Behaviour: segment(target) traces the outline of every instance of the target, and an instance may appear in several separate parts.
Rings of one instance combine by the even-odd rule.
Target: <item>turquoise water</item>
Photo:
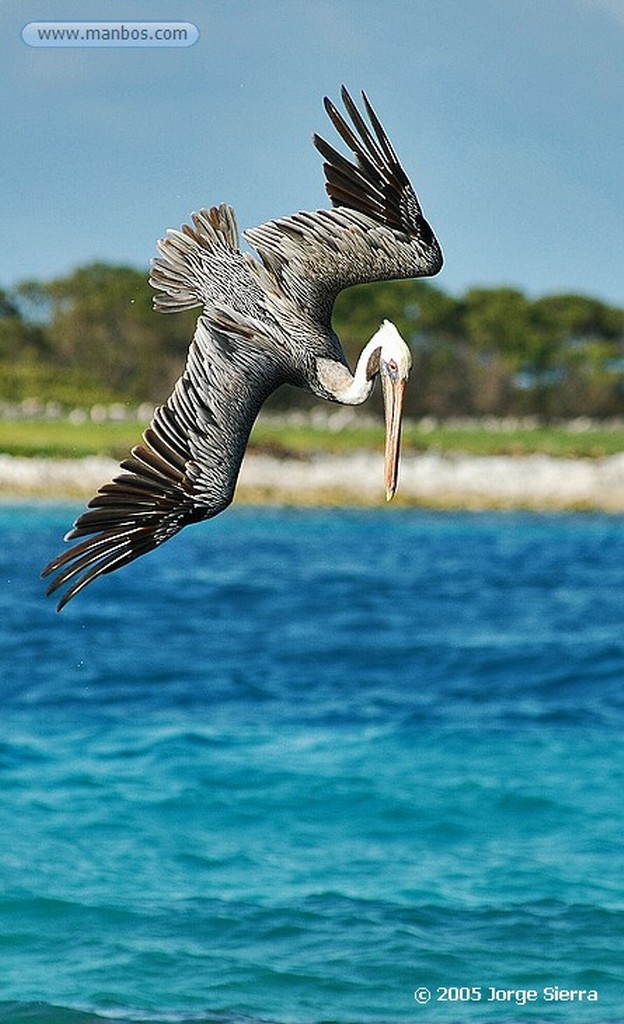
[[[25,507],[0,510],[0,641],[2,652],[0,775],[0,1022],[91,1024],[100,1021],[338,1024],[522,1021],[624,1021],[624,753],[624,519],[612,517],[236,509],[206,526],[194,527],[152,555],[89,588],[58,617],[36,578],[77,510]],[[586,990],[582,1002],[548,997],[563,990]]]

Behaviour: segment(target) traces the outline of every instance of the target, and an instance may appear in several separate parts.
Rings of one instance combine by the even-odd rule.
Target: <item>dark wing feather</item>
[[[337,131],[356,157],[356,163],[347,160],[319,136],[314,136],[315,146],[325,158],[326,189],[335,207],[346,206],[357,209],[398,232],[426,236],[425,221],[415,192],[378,118],[364,93],[363,101],[374,132],[374,137],[347,91],[343,89],[342,94],[346,109],[358,133],[359,139],[329,99],[325,98],[325,108]]]
[[[41,575],[54,577],[48,587],[48,595],[65,587],[58,609],[99,576],[120,568],[166,541],[186,525],[215,516],[231,503],[250,430],[262,403],[285,378],[285,372],[271,346],[232,311],[215,309],[210,316],[200,317],[184,371],[167,403],[157,410],[140,443],[121,464],[121,473],[100,489],[64,539],[79,541],[48,564]]]
[[[257,250],[266,266],[278,279],[282,287],[322,323],[328,323],[336,294],[345,287],[366,282],[433,275],[441,269],[443,259],[439,245],[422,212],[418,199],[389,139],[366,96],[362,94],[369,125],[344,87],[342,97],[352,127],[329,99],[325,98],[325,109],[336,130],[353,155],[352,161],[319,136],[314,136],[314,144],[324,158],[326,188],[334,209],[292,215],[246,231],[245,236]]]

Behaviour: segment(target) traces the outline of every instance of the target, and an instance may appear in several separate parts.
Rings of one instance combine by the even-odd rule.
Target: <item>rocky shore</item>
[[[578,509],[624,512],[624,453],[600,459],[564,459],[540,455],[483,457],[431,452],[403,457],[396,503],[437,508],[565,510]],[[283,459],[251,452],[245,458],[237,492],[237,501],[301,504],[384,504],[382,453],[362,452],[344,456],[318,455],[303,459]],[[118,464],[109,458],[61,459],[23,458],[0,455],[0,500],[37,499],[53,500],[87,498],[118,471]]]

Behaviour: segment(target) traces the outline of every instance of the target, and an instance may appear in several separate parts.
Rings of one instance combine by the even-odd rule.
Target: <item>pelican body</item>
[[[386,417],[385,494],[391,500],[397,481],[403,397],[411,365],[410,350],[395,327],[386,320],[364,348],[352,373],[331,323],[333,304],[340,290],[359,283],[434,275],[442,266],[442,253],[413,189],[380,122],[364,92],[362,96],[368,123],[344,87],[341,94],[351,126],[327,97],[324,102],[328,117],[355,159],[350,160],[317,135],[312,140],[324,159],[325,186],[333,208],[293,214],[245,231],[244,236],[260,257],[241,251],[234,210],[225,204],[192,214],[192,224],[169,232],[158,244],[159,255],[152,261],[150,283],[156,291],[154,307],[167,314],[196,307],[201,309],[183,373],[166,402],[156,410],[142,440],[121,464],[119,475],[101,487],[64,539],[78,542],[52,560],[41,575],[53,577],[46,593],[65,587],[58,610],[95,578],[120,568],[169,539],[187,525],[219,515],[231,502],[251,429],[264,401],[282,384],[296,385],[328,401],[357,405],[367,400],[378,376],[382,385]]]

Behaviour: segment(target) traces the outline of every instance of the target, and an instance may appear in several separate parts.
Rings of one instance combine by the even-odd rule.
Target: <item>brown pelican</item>
[[[49,563],[41,575],[55,575],[46,593],[67,585],[57,610],[97,577],[122,567],[172,537],[185,526],[217,515],[231,503],[250,431],[265,399],[283,383],[299,386],[326,400],[355,405],[366,401],[379,375],[383,391],[386,424],[385,491],[389,501],[396,489],[403,396],[411,364],[409,349],[392,323],[386,320],[364,348],[352,375],[330,319],[334,302],[340,290],[358,283],[433,275],[442,267],[442,253],[391,143],[364,92],[362,96],[368,123],[344,87],[341,94],[352,128],[327,97],[324,109],[355,159],[353,163],[316,134],[312,141],[324,159],[325,184],[333,209],[303,212],[266,223],[243,233],[261,260],[241,251],[233,208],[224,204],[192,215],[192,225],[168,231],[152,264],[150,283],[157,291],[154,307],[165,314],[202,306],[183,373],[165,404],[158,408],[141,441],[121,465],[121,473],[101,487],[64,539],[79,541]]]

